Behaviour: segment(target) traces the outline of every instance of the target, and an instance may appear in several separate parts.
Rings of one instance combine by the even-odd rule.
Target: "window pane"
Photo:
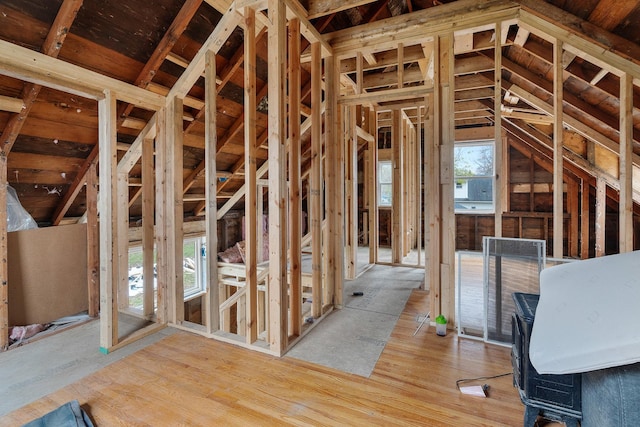
[[[493,145],[464,145],[460,144],[455,146],[454,151],[454,160],[455,164],[454,171],[455,176],[465,177],[470,176],[489,176],[493,175]]]
[[[196,241],[194,240],[184,241],[183,248],[183,272],[184,292],[187,294],[194,290],[198,289],[198,284],[196,272]]]
[[[391,183],[392,181],[392,166],[390,161],[387,161],[383,162],[379,162],[379,182],[382,183]]]
[[[494,148],[493,143],[459,143],[454,146],[454,173],[455,177],[454,196],[456,212],[466,212],[479,211],[490,212],[494,210],[493,194],[494,190]]]
[[[380,192],[379,205],[382,206],[391,206],[392,202],[392,185],[390,184],[380,184]]]

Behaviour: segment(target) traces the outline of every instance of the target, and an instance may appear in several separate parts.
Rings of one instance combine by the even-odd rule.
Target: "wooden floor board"
[[[455,379],[493,375],[510,371],[509,349],[458,338],[451,332],[445,337],[437,337],[433,327],[424,326],[414,337],[418,316],[428,312],[428,293],[414,290],[370,378],[346,373],[293,358],[276,358],[184,332],[178,332],[0,419],[0,426],[20,425],[72,399],[77,399],[88,410],[98,426],[220,425],[231,426],[265,425],[332,426],[393,426],[513,426],[522,424],[523,407],[509,377],[477,382],[490,384],[490,397],[485,399],[463,395],[455,388]]]

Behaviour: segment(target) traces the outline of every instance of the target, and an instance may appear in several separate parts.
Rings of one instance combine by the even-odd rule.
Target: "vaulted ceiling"
[[[166,96],[231,4],[230,0],[133,0],[125,2],[106,0],[0,0],[0,39]],[[89,166],[97,161],[98,121],[97,103],[89,99],[4,76],[0,61],[0,137],[8,159],[8,183],[17,190],[21,203],[41,225],[56,224],[82,216],[86,210],[83,184]],[[530,33],[515,22],[503,27],[502,60],[503,127],[527,148],[547,157],[553,129],[550,118],[553,110],[553,44],[542,34]],[[577,139],[593,136],[614,148],[619,138],[620,78],[599,65],[597,61],[566,50],[563,54],[565,119]],[[243,31],[237,27],[217,54],[218,96],[217,113],[219,204],[224,203],[243,184]],[[492,125],[494,104],[494,29],[478,28],[473,32],[455,35],[456,128],[478,128]],[[556,19],[573,20],[639,62],[640,40],[640,0],[556,0],[548,1],[524,0],[518,3],[543,5]],[[473,1],[405,0],[309,0],[301,2],[315,28],[332,41],[353,27],[423,10],[472,5]],[[186,216],[197,216],[204,210],[204,87],[201,81],[195,84],[184,102],[184,207]],[[374,91],[393,86],[397,80],[398,53],[393,50],[364,53],[363,90]],[[267,40],[265,28],[257,34],[257,126],[259,162],[266,161],[267,93]],[[118,103],[118,140],[122,155],[148,121],[152,113],[125,103]],[[578,141],[573,146],[567,173],[592,177],[604,173],[612,183],[617,176],[603,164],[598,166],[586,143]],[[421,45],[403,48],[404,83],[422,83],[429,56]],[[129,176],[132,219],[139,217],[140,166],[133,168]],[[302,70],[302,115],[310,115],[309,72]],[[634,110],[634,164],[640,154],[640,110]],[[347,80],[355,70],[355,65],[347,60],[341,66]],[[633,86],[633,106],[640,107],[640,88]],[[308,146],[308,136],[303,139],[303,147]]]

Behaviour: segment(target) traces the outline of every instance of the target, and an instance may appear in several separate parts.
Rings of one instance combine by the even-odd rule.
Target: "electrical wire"
[[[509,373],[505,373],[492,376],[488,376],[473,378],[458,379],[456,382],[456,386],[459,391],[460,389],[460,384],[466,382],[484,380],[486,380],[498,378],[506,376],[511,375],[514,373],[512,372],[507,372]]]

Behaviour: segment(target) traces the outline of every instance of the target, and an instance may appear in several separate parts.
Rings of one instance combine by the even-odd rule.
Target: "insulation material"
[[[640,299],[640,251],[635,251],[560,265],[544,270],[540,277],[540,297],[536,312],[529,351],[531,362],[540,374],[565,374],[582,372],[640,362],[640,311],[637,306]]]
[[[8,232],[38,228],[37,224],[33,218],[20,203],[16,191],[11,186],[7,185],[7,230]]]

